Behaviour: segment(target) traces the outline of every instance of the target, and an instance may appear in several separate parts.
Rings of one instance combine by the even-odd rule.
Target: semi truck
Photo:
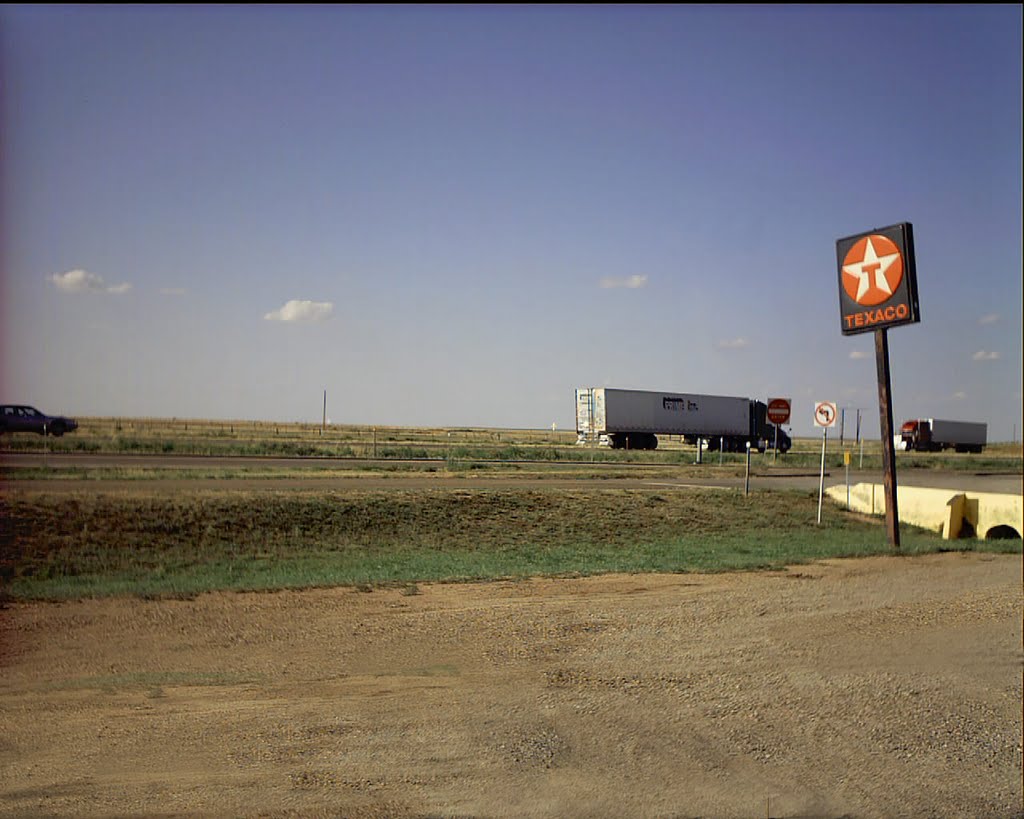
[[[763,452],[776,446],[783,454],[791,448],[792,442],[788,434],[768,421],[766,403],[749,398],[594,387],[581,387],[576,390],[576,424],[579,443],[594,441],[615,448],[654,450],[658,447],[657,435],[680,435],[685,442],[715,451],[745,451],[748,443],[751,448]]]
[[[940,451],[952,448],[957,452],[966,452],[981,453],[987,442],[987,424],[983,423],[926,418],[906,420],[901,426],[901,435],[905,450]]]

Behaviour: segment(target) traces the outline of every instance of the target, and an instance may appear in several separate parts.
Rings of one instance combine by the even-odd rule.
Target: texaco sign
[[[911,223],[902,223],[837,240],[837,254],[842,334],[847,335],[872,331],[920,321]]]

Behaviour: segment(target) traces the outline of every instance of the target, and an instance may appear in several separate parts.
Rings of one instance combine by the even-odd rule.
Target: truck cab
[[[757,449],[761,452],[772,450],[776,447],[776,433],[778,451],[782,453],[788,452],[792,446],[792,442],[789,435],[780,427],[768,423],[765,428],[763,437],[758,442]]]
[[[930,422],[926,419],[914,419],[905,422],[901,428],[902,439],[906,450],[928,451],[931,447],[931,433]]]
[[[927,418],[906,420],[902,425],[900,434],[906,449],[926,452],[930,451],[935,452],[951,449],[959,453],[981,453],[987,442],[987,423]]]

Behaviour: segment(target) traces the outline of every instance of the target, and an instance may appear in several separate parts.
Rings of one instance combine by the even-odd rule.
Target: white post
[[[819,490],[819,496],[817,522],[820,526],[821,521],[824,477],[827,435],[827,426],[823,430],[823,441],[821,459]]]
[[[750,476],[751,443],[747,440],[746,445],[746,465],[745,488],[745,496],[749,496]]]

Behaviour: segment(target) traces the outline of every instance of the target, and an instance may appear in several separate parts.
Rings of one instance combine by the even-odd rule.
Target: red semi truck
[[[957,452],[968,452],[981,453],[987,442],[987,423],[981,423],[924,418],[907,420],[902,424],[901,435],[906,450],[939,451],[952,448]]]

